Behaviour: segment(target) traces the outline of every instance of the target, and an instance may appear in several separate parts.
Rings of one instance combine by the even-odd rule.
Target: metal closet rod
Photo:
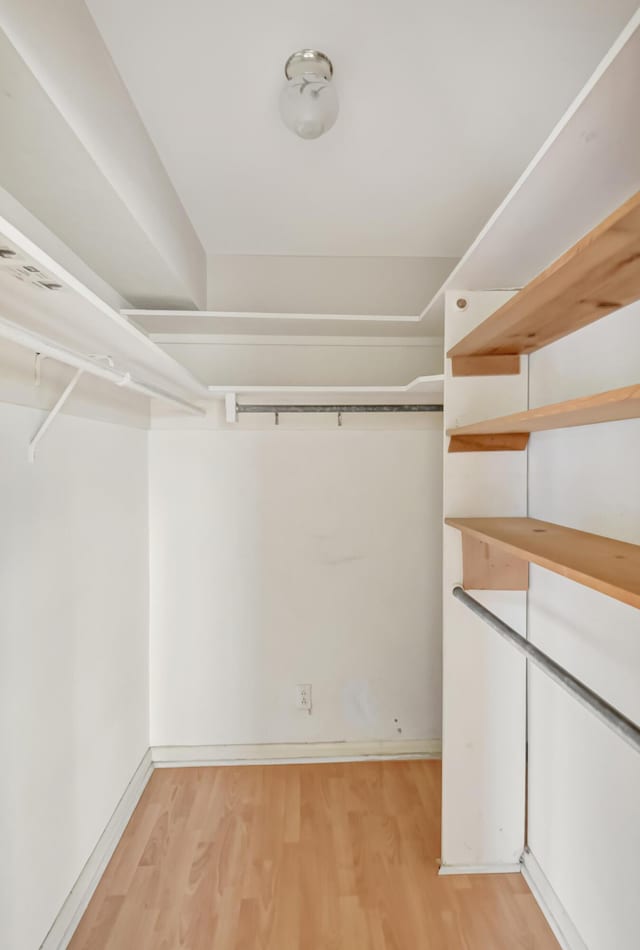
[[[320,404],[285,404],[281,405],[271,404],[243,404],[237,403],[236,408],[237,413],[262,413],[275,414],[298,413],[397,413],[406,412],[442,412],[444,407],[440,404],[336,404],[332,405]]]
[[[454,597],[465,605],[531,661],[536,666],[592,713],[633,748],[640,753],[640,727],[625,716],[551,658],[464,591],[462,587],[456,585],[452,592]]]
[[[156,386],[138,381],[127,372],[122,372],[99,363],[89,357],[78,354],[48,338],[32,332],[4,318],[0,318],[0,337],[50,357],[57,361],[112,383],[119,387],[126,388],[180,407],[185,410],[197,414],[205,414],[205,410],[197,405],[172,394]]]

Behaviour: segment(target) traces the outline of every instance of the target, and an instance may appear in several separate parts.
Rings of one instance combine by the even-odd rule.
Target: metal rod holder
[[[462,587],[456,586],[452,590],[453,597],[469,608],[472,612],[483,620],[502,637],[508,641],[534,665],[540,669],[633,748],[640,753],[640,727],[625,716],[555,661],[464,591]]]
[[[84,369],[77,369],[75,373],[54,405],[30,441],[28,449],[28,458],[32,464],[35,460],[36,447],[60,412],[72,393],[84,372]],[[39,385],[39,360],[37,364],[38,370],[38,380],[37,385]]]
[[[206,415],[204,408],[152,384],[138,380],[129,373],[117,370],[110,365],[103,366],[98,360],[105,360],[103,356],[94,357],[81,354],[69,349],[65,346],[10,321],[0,317],[0,339],[5,339],[31,350],[40,355],[40,359],[36,361],[35,382],[38,386],[39,363],[43,357],[47,357],[90,375],[104,379],[114,384],[169,403],[194,414]]]

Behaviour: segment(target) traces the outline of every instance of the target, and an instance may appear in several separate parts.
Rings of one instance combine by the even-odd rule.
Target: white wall
[[[344,428],[293,429],[284,416],[279,427],[260,431],[199,429],[150,432],[151,592],[151,740],[153,745],[208,745],[350,740],[440,738],[441,490],[442,419],[438,413],[397,427],[391,419],[384,430],[359,428],[353,417],[345,418]],[[313,715],[295,709],[295,683],[313,683]]]
[[[0,783],[0,946],[9,950],[32,950],[39,946],[106,825],[148,745],[148,676],[147,433],[140,430],[61,415],[42,443],[35,465],[27,463],[27,442],[43,415],[39,410],[0,404],[0,744],[4,779]]]
[[[589,950],[636,950],[640,932],[640,871],[640,756],[541,674],[533,670],[529,686],[529,846]],[[640,544],[640,419],[533,435],[530,442],[530,516]],[[529,637],[533,641],[635,722],[640,722],[640,613],[635,609],[533,566],[529,596]],[[531,406],[535,406],[639,382],[640,378],[640,304],[635,304],[530,357]]]
[[[452,587],[462,583],[461,535],[457,529],[445,525],[443,551],[443,692],[443,780],[442,863],[455,868],[516,865],[524,844],[526,692],[525,662],[476,616],[452,597]],[[444,514],[448,517],[483,516],[522,516],[526,514],[526,453],[448,453],[445,439],[444,474]],[[527,408],[527,369],[525,360],[519,376],[495,377],[452,377],[450,359],[445,368],[445,426],[449,428]],[[445,350],[449,348],[513,296],[507,291],[447,292],[445,308]],[[473,596],[516,628],[523,630],[526,623],[526,593],[516,591],[473,591]],[[467,309],[460,311],[455,304],[459,297],[467,298]]]

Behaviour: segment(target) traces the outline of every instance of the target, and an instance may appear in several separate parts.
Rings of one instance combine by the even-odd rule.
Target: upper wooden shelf
[[[526,448],[530,433],[555,429],[573,427],[640,417],[640,385],[634,385],[581,398],[566,401],[522,412],[451,429],[446,432],[450,437],[449,452],[520,450]]]
[[[519,369],[519,355],[533,352],[640,298],[640,192],[638,192],[500,308],[453,347],[447,354],[452,360],[453,375],[496,375],[517,373]]]
[[[509,583],[507,578],[514,561],[534,563],[634,607],[640,607],[640,546],[530,518],[447,518],[445,523],[463,532],[464,587],[472,589],[527,589],[527,584],[519,574],[520,583]],[[464,541],[471,542],[465,547]]]

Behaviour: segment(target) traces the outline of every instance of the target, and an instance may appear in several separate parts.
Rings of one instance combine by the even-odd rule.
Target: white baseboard
[[[246,745],[196,746],[166,746],[150,748],[144,755],[107,825],[41,945],[40,950],[65,950],[69,943],[155,767],[287,763],[440,758],[441,746],[440,740],[382,740],[371,742],[298,743]]]
[[[69,943],[135,808],[153,771],[151,752],[150,748],[143,757],[94,849],[83,868],[41,946],[40,950],[65,950]]]
[[[283,764],[375,760],[441,758],[441,740],[380,740],[361,742],[315,742],[303,743],[179,746],[152,746],[152,760],[156,767],[257,764]]]
[[[521,866],[518,862],[513,864],[466,865],[441,865],[438,872],[439,876],[456,875],[483,874],[521,873]]]
[[[522,873],[533,895],[541,909],[555,936],[563,950],[588,950],[588,949],[534,856],[527,848],[524,853],[522,859]]]
[[[40,950],[66,950],[69,943],[155,767],[218,765],[307,763],[351,761],[441,758],[441,744],[439,740],[381,740],[368,742],[294,743],[272,744],[200,746],[157,746],[147,750],[94,849],[41,945]],[[532,853],[526,849],[519,864],[473,865],[442,865],[438,872],[440,876],[478,874],[522,873],[532,893],[563,950],[589,950],[586,946]]]

